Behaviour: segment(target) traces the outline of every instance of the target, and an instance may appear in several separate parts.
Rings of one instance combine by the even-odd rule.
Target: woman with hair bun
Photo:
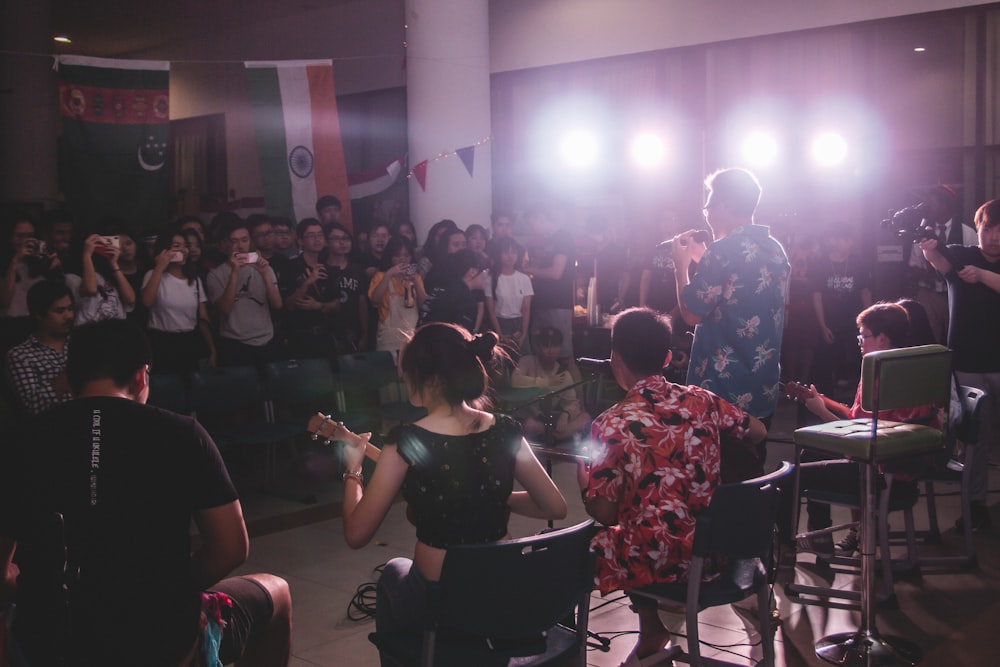
[[[320,437],[344,442],[344,466],[343,531],[349,547],[361,548],[371,540],[400,491],[408,504],[407,514],[416,527],[417,541],[413,559],[395,558],[386,565],[377,588],[376,625],[378,633],[422,628],[426,582],[439,580],[446,549],[453,545],[490,543],[508,538],[507,521],[511,512],[543,519],[563,519],[567,511],[566,501],[533,454],[514,419],[478,408],[488,386],[487,369],[497,364],[502,354],[493,331],[473,336],[456,324],[434,323],[421,326],[401,352],[400,367],[412,404],[425,407],[429,414],[413,424],[396,427],[379,454],[373,475],[365,487],[361,472],[370,434],[358,435],[318,414],[310,421],[309,430]],[[512,491],[515,481],[526,491]]]

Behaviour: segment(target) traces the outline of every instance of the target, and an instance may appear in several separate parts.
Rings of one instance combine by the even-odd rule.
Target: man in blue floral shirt
[[[706,179],[709,196],[703,211],[716,239],[706,247],[693,239],[694,229],[674,238],[673,249],[679,307],[684,321],[696,328],[686,382],[706,388],[768,424],[778,399],[779,364],[786,292],[790,268],[784,249],[770,234],[767,227],[753,224],[753,217],[762,190],[753,174],[743,169],[726,169],[715,172]],[[697,272],[689,280],[689,267],[694,260],[698,262]]]

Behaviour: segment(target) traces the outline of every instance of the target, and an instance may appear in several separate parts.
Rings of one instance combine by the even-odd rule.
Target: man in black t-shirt
[[[945,276],[948,285],[949,309],[948,345],[953,351],[953,366],[959,383],[983,389],[987,392],[986,406],[980,417],[979,439],[977,443],[969,443],[964,464],[972,466],[971,493],[973,530],[991,527],[992,521],[986,503],[988,476],[989,451],[998,434],[997,419],[1000,415],[1000,344],[1000,214],[1000,198],[984,203],[976,212],[974,220],[979,246],[948,245],[943,252],[934,238],[921,241],[919,245],[927,261]]]
[[[140,331],[125,321],[112,320],[79,327],[68,362],[69,381],[77,398],[52,409],[29,425],[5,468],[10,478],[0,485],[0,537],[18,540],[17,614],[13,636],[32,664],[54,664],[61,655],[72,659],[72,664],[103,665],[145,664],[176,667],[203,650],[202,612],[209,608],[203,597],[221,603],[224,626],[218,653],[209,664],[253,658],[269,665],[287,665],[290,653],[291,603],[287,583],[267,573],[222,579],[247,558],[248,540],[239,499],[214,442],[195,420],[145,405],[149,389],[149,348]],[[61,514],[65,552],[58,548],[58,540],[39,536],[39,527]],[[191,554],[190,522],[198,527],[201,547]]]
[[[574,302],[574,280],[575,276],[574,257],[575,241],[570,231],[564,227],[560,219],[554,216],[545,208],[537,207],[527,212],[526,217],[537,237],[529,252],[528,261],[524,268],[531,277],[534,291],[531,320],[532,336],[546,327],[558,328],[563,337],[560,361],[574,364],[572,345],[572,321]],[[522,349],[523,354],[529,351]]]

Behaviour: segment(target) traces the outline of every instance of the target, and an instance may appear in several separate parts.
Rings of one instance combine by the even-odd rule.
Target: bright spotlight
[[[657,135],[650,133],[643,133],[634,138],[631,145],[631,154],[636,163],[640,166],[646,168],[653,168],[659,165],[663,162],[665,155],[665,146],[663,140]]]
[[[843,163],[847,154],[847,144],[845,140],[841,135],[831,132],[826,132],[817,136],[813,142],[812,147],[812,156],[816,163],[825,167],[835,166]]]
[[[594,134],[584,130],[575,130],[564,136],[560,144],[560,154],[564,162],[568,165],[575,168],[586,168],[596,163],[600,150],[599,142]]]
[[[774,137],[768,134],[761,132],[757,132],[747,137],[742,146],[742,155],[744,160],[751,166],[760,167],[768,166],[774,163],[778,154],[778,144]]]

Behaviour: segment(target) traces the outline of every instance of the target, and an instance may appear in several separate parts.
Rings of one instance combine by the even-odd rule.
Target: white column
[[[37,202],[54,200],[57,195],[57,150],[58,118],[56,76],[52,69],[53,58],[43,55],[54,51],[50,29],[50,6],[47,0],[20,2],[14,0],[2,3],[0,10],[0,42],[8,52],[0,55],[0,118],[0,201]]]
[[[410,177],[409,192],[410,216],[416,227],[419,244],[423,242],[429,227],[442,218],[452,218],[463,229],[474,222],[488,227],[492,203],[491,147],[488,141],[475,148],[474,169],[471,178],[455,150],[487,140],[491,131],[488,0],[406,0],[407,84],[409,166],[411,170],[422,161],[428,160],[425,192],[414,177]]]

